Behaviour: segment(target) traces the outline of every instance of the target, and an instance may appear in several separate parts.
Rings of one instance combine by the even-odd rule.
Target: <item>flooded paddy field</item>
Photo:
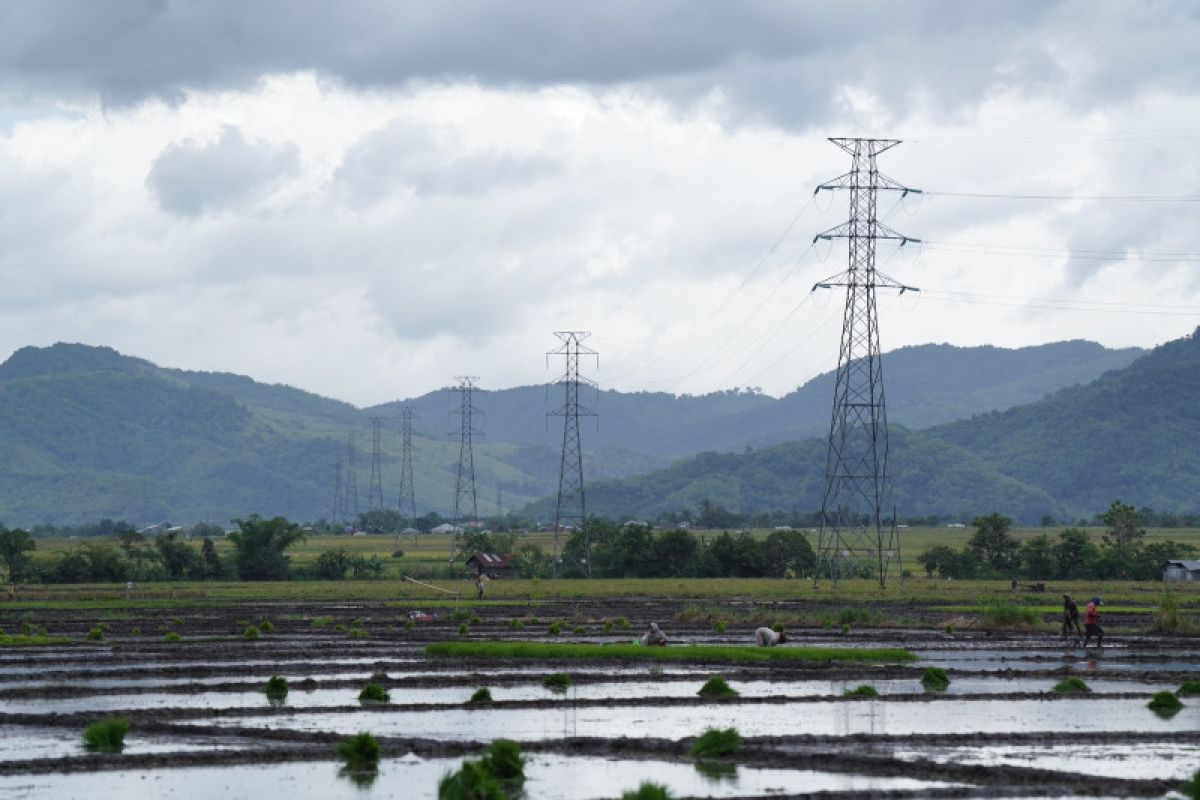
[[[501,737],[519,741],[527,761],[524,798],[614,798],[648,780],[667,786],[674,797],[764,797],[818,794],[834,797],[1168,797],[1200,770],[1200,698],[1183,697],[1179,711],[1160,715],[1146,707],[1152,695],[1200,678],[1200,639],[1154,635],[1132,627],[1110,633],[1105,648],[1084,650],[1044,630],[950,632],[933,624],[831,631],[828,626],[792,627],[786,648],[905,649],[914,657],[723,662],[711,657],[666,661],[621,658],[457,657],[427,655],[427,644],[446,641],[628,644],[649,621],[658,621],[672,638],[671,647],[751,644],[754,624],[695,622],[683,600],[578,600],[443,608],[435,620],[409,621],[409,608],[382,603],[261,603],[202,607],[0,609],[0,625],[7,633],[32,620],[63,642],[0,649],[0,798],[139,796],[248,798],[285,792],[294,800],[306,798],[436,797],[438,781]],[[379,738],[382,757],[377,771],[346,772],[334,754],[338,742],[361,731]],[[126,719],[130,726],[121,752],[90,752],[81,744],[84,727],[108,716]],[[723,759],[697,762],[688,749],[707,728],[737,728],[742,745]],[[724,675],[738,696],[706,699],[697,694],[709,676]],[[1067,677],[1082,678],[1091,691],[1063,696],[1053,688]],[[932,688],[921,681],[926,667],[944,668],[950,684]],[[370,682],[388,691],[388,701],[359,701],[359,692]],[[547,674],[570,674],[570,686],[556,693],[542,685]],[[286,697],[268,697],[264,690],[272,675],[287,679]],[[866,684],[878,697],[850,697],[846,693]],[[469,702],[480,687],[489,688],[491,702]]]

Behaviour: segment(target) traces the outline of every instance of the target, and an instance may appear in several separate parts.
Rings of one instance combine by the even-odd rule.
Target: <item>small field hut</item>
[[[514,554],[502,554],[474,553],[466,562],[466,567],[474,569],[477,576],[486,574],[490,578],[494,579],[510,575],[516,566],[513,564]]]
[[[1169,560],[1164,563],[1162,578],[1165,581],[1200,581],[1200,560]]]

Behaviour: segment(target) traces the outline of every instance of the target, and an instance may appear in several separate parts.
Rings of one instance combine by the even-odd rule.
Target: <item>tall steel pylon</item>
[[[357,528],[360,512],[357,485],[356,446],[356,432],[352,430],[347,433],[347,450],[345,479],[343,483],[345,491],[343,505],[343,513],[349,517],[353,528]]]
[[[384,502],[382,476],[382,432],[383,420],[380,416],[370,418],[372,434],[372,454],[371,469],[368,496],[368,511],[384,511]]]
[[[596,416],[594,412],[579,403],[579,389],[581,384],[594,387],[594,382],[580,375],[579,366],[581,356],[596,356],[598,369],[598,353],[582,343],[591,333],[579,331],[557,331],[553,334],[561,340],[561,346],[547,353],[547,361],[551,355],[563,355],[565,360],[565,371],[556,384],[564,387],[564,403],[559,409],[549,412],[547,416],[560,416],[564,419],[559,484],[555,515],[553,564],[556,576],[560,563],[560,531],[578,526],[583,537],[583,554],[580,558],[580,566],[589,578],[592,573],[590,550],[586,523],[586,503],[579,421],[580,416]]]
[[[846,296],[828,448],[816,577],[827,575],[835,584],[841,577],[875,575],[883,587],[892,564],[903,577],[889,460],[889,444],[876,301],[876,288],[916,291],[875,269],[876,243],[881,240],[895,240],[902,246],[919,240],[899,234],[877,219],[877,200],[879,191],[916,192],[879,173],[876,163],[877,156],[900,143],[897,139],[833,138],[829,140],[853,157],[850,172],[817,187],[814,193],[824,190],[849,189],[849,221],[817,235],[814,240],[848,239],[848,270],[818,283],[812,289],[846,287]]]
[[[415,414],[411,406],[406,405],[401,407],[402,449],[398,508],[401,521],[407,519],[412,528],[416,530],[416,518],[415,489],[413,479],[413,465],[412,450],[413,422]],[[398,530],[397,545],[401,536]],[[414,543],[417,535],[414,534]],[[407,510],[408,516],[404,516]]]
[[[339,460],[336,465],[335,471],[333,505],[330,519],[330,523],[337,524],[341,522],[343,515],[343,504],[344,500],[343,491],[343,463]]]
[[[469,508],[471,521],[477,519],[478,512],[473,453],[473,438],[482,434],[474,428],[473,420],[477,412],[473,405],[474,381],[479,379],[475,376],[457,376],[458,385],[450,388],[459,394],[459,407],[456,413],[459,421],[458,430],[451,433],[452,437],[457,435],[460,445],[460,451],[457,469],[453,523],[456,528],[462,528],[463,514]],[[451,541],[450,560],[453,561],[458,542],[459,533],[455,532]]]

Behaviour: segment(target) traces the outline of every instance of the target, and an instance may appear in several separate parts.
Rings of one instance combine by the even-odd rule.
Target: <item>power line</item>
[[[1076,260],[1105,261],[1135,261],[1145,263],[1200,263],[1200,252],[1170,252],[1123,250],[1108,250],[1097,248],[1069,248],[1030,247],[1010,245],[988,245],[933,241],[926,240],[921,243],[925,249],[937,252],[948,252],[990,256],[995,257],[1053,259],[1069,258]]]
[[[926,190],[923,194],[933,196],[979,199],[1002,199],[1025,200],[1137,202],[1200,202],[1200,195],[1101,195],[1067,194],[1011,193],[961,192]]]
[[[1200,315],[1200,306],[1167,306],[1151,304],[1120,303],[1100,301],[1085,301],[1051,298],[1021,297],[938,290],[927,290],[921,293],[936,301],[960,301],[970,304],[1069,312],[1081,312],[1161,316],[1195,317]]]

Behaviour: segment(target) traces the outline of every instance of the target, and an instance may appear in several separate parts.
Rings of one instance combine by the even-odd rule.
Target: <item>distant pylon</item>
[[[370,480],[368,498],[368,511],[384,511],[384,505],[382,475],[382,431],[383,419],[379,417],[371,417],[372,433],[372,456]]]
[[[878,173],[876,156],[901,143],[894,139],[833,138],[829,140],[852,156],[851,171],[818,187],[815,191],[849,189],[849,221],[817,235],[814,240],[848,239],[848,270],[818,283],[812,288],[846,287],[846,296],[827,457],[818,551],[817,576],[827,575],[835,584],[840,578],[873,573],[883,587],[893,561],[902,578],[903,569],[889,461],[889,443],[876,303],[876,288],[898,289],[900,293],[917,290],[875,270],[876,243],[880,240],[896,240],[901,246],[918,240],[899,234],[877,219],[877,200],[879,191],[918,193]]]
[[[335,470],[334,491],[332,512],[330,518],[330,523],[337,524],[341,522],[343,514],[343,463],[338,460]]]
[[[582,344],[591,334],[583,331],[557,331],[553,334],[560,339],[561,345],[546,355],[564,355],[566,364],[564,373],[556,383],[564,387],[564,403],[559,409],[549,412],[548,416],[562,416],[564,421],[559,486],[555,513],[553,566],[557,576],[560,563],[560,532],[578,526],[583,537],[583,553],[579,558],[583,573],[590,578],[592,573],[590,545],[586,523],[586,504],[579,416],[596,416],[594,412],[579,403],[579,390],[581,382],[584,386],[595,386],[594,382],[580,375],[579,368],[580,357],[584,355],[597,356],[597,352]]]
[[[356,432],[352,430],[347,433],[347,451],[345,479],[343,483],[345,490],[343,505],[343,513],[349,517],[352,528],[357,528],[359,516],[359,502],[357,486],[356,449]]]
[[[398,508],[401,521],[407,519],[411,527],[416,530],[416,516],[415,493],[413,478],[412,440],[414,412],[411,406],[406,405],[401,407],[402,449]],[[397,539],[397,545],[401,537],[398,530]],[[417,535],[414,534],[414,543]]]
[[[460,450],[457,470],[453,518],[453,525],[457,528],[463,527],[463,514],[469,510],[472,522],[478,518],[478,512],[473,453],[473,437],[481,435],[474,427],[473,420],[476,413],[473,403],[474,381],[479,379],[475,376],[457,376],[458,385],[450,389],[459,394],[459,407],[456,413],[459,421],[458,430],[450,434],[459,438]],[[449,560],[453,561],[458,543],[459,532],[455,532],[452,536]]]

